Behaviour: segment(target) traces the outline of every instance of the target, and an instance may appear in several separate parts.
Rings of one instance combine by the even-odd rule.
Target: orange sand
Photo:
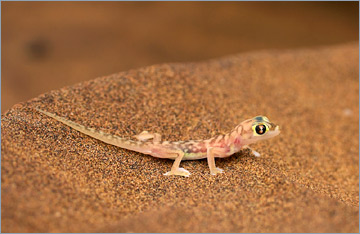
[[[252,52],[198,63],[156,65],[100,78],[51,92],[15,106],[2,116],[2,156],[2,232],[359,232],[358,146],[359,50],[357,43],[338,46],[297,50]],[[162,176],[171,167],[172,161],[154,158],[115,147],[86,136],[33,110],[36,106],[85,125],[128,138],[144,130],[160,133],[166,140],[202,139],[228,131],[242,120],[258,115],[265,115],[281,126],[282,133],[276,138],[256,144],[252,147],[263,155],[258,159],[245,150],[229,158],[216,160],[218,166],[226,172],[217,176],[210,176],[206,160],[182,162],[182,166],[193,174],[188,178]]]

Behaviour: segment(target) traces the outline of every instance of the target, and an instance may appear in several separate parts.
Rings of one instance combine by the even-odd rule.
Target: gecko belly
[[[207,153],[205,152],[198,152],[196,153],[185,153],[183,159],[184,160],[193,160],[202,159],[207,157]]]

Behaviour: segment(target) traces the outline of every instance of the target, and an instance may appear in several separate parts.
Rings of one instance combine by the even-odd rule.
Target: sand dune
[[[15,106],[2,116],[1,130],[2,170],[2,232],[359,232],[358,148],[359,49],[357,42],[337,46],[292,50],[251,52],[198,63],[170,64],[156,65],[111,75],[50,92]],[[182,166],[193,174],[188,178],[162,176],[171,168],[172,161],[154,158],[115,147],[91,138],[35,111],[36,106],[81,124],[124,137],[130,137],[144,130],[160,133],[165,140],[204,139],[230,130],[244,119],[264,114],[281,127],[282,131],[278,137],[257,144],[252,147],[263,155],[259,158],[253,157],[247,149],[229,158],[216,160],[217,166],[224,169],[224,174],[211,176],[205,160],[183,162]]]

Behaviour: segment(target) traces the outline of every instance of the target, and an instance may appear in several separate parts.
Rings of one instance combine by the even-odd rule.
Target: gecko
[[[129,150],[138,152],[160,158],[165,158],[175,160],[170,171],[164,174],[165,176],[174,175],[189,177],[191,173],[184,168],[180,168],[180,161],[187,160],[207,159],[211,175],[215,175],[219,173],[223,173],[223,170],[215,166],[215,157],[222,158],[228,157],[236,153],[245,148],[249,148],[257,158],[261,155],[249,147],[249,145],[261,140],[272,138],[276,136],[280,133],[280,127],[274,123],[270,122],[268,118],[264,116],[259,116],[243,121],[227,134],[220,135],[204,140],[174,141],[162,141],[160,133],[151,133],[144,131],[139,134],[134,136],[135,140],[127,139],[98,130],[84,126],[67,119],[46,111],[36,108],[36,110],[84,134],[109,144]]]

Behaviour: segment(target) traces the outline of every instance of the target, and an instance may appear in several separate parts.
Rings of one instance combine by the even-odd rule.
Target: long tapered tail
[[[122,148],[142,153],[146,154],[150,154],[152,152],[151,151],[148,146],[144,142],[132,140],[109,134],[102,131],[87,127],[79,124],[72,121],[56,115],[52,113],[42,110],[38,108],[34,108],[38,111],[76,130],[84,134],[99,140],[108,144],[114,145]]]

